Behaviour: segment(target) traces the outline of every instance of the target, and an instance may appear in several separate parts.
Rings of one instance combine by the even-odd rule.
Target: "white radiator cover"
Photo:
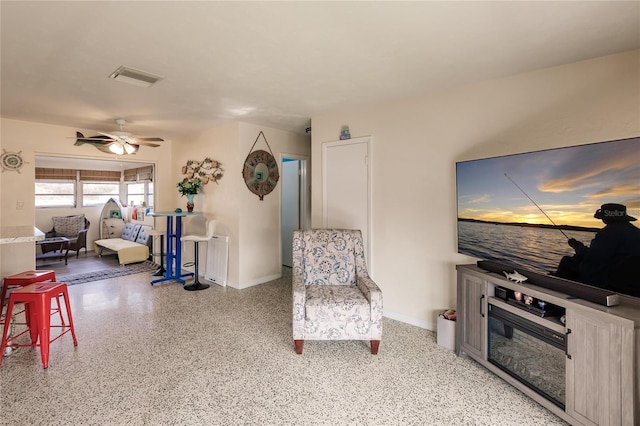
[[[222,286],[227,286],[227,274],[229,251],[229,236],[215,234],[207,243],[207,255],[205,279]]]

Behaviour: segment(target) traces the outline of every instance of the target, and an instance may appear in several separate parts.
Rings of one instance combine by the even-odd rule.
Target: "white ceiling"
[[[188,139],[203,130],[233,120],[300,132],[310,125],[311,116],[364,104],[409,97],[480,81],[640,48],[640,2],[588,1],[346,2],[83,1],[1,1],[1,111],[2,117],[104,131],[118,130],[114,119],[123,117],[131,123],[124,129],[140,136],[158,136],[169,139]],[[107,78],[120,64],[163,76],[162,80],[150,88],[141,88]]]

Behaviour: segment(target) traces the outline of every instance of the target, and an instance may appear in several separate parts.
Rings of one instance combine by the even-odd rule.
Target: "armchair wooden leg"
[[[372,355],[377,355],[379,347],[380,341],[381,340],[372,340],[370,341],[371,345],[371,351]]]
[[[296,353],[298,354],[302,354],[303,350],[303,348],[304,340],[294,340],[295,350]]]

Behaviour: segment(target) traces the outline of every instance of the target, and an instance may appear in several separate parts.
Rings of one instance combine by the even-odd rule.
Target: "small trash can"
[[[456,312],[455,310],[449,309],[439,313],[437,323],[437,343],[438,345],[450,350],[455,350]]]

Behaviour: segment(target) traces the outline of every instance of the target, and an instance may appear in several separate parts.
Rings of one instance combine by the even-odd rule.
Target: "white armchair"
[[[382,321],[383,307],[381,290],[368,275],[361,232],[357,230],[320,229],[316,230],[293,231],[293,275],[292,279],[293,295],[293,336],[295,349],[298,354],[302,353],[304,340],[369,340],[371,344],[371,354],[377,354],[382,332]]]

